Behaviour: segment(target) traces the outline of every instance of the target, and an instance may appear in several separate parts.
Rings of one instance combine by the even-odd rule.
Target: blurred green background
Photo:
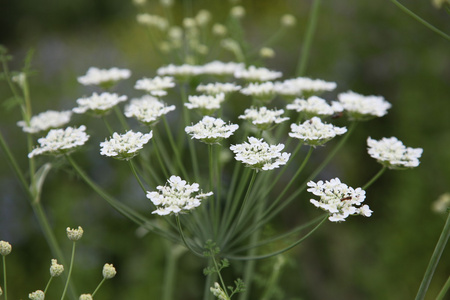
[[[341,224],[328,223],[303,244],[287,253],[275,299],[413,299],[445,221],[445,216],[434,213],[430,205],[442,194],[450,191],[450,74],[449,43],[402,12],[389,1],[325,0],[321,3],[318,23],[306,72],[306,76],[338,82],[337,92],[325,95],[330,100],[338,93],[350,90],[367,95],[381,95],[394,105],[387,116],[361,124],[348,144],[320,177],[326,179],[337,177],[352,186],[361,186],[380,168],[366,153],[366,138],[398,137],[408,147],[422,147],[424,151],[419,168],[403,171],[389,171],[367,191],[367,201],[374,213],[371,218],[353,218]],[[140,94],[132,89],[134,81],[144,76],[152,77],[163,63],[152,47],[143,28],[134,21],[138,9],[129,1],[116,0],[40,1],[15,0],[2,3],[0,26],[1,43],[8,47],[14,58],[10,65],[12,70],[20,70],[27,51],[34,48],[32,66],[36,73],[30,80],[33,111],[72,109],[76,99],[93,91],[80,85],[75,80],[91,66],[130,68],[133,73],[131,80],[121,83],[117,89],[130,97]],[[56,235],[68,256],[71,247],[65,236],[65,227],[83,226],[85,234],[78,249],[74,279],[80,293],[92,291],[101,279],[101,269],[104,263],[113,263],[119,271],[117,277],[106,283],[95,299],[159,299],[163,282],[164,240],[152,233],[142,237],[136,236],[136,226],[116,212],[75,177],[69,167],[63,164],[51,172],[45,186],[42,199]],[[0,240],[8,240],[13,246],[13,252],[8,258],[8,289],[10,299],[25,299],[30,291],[44,288],[52,256],[26,199],[2,152],[0,163]],[[312,1],[244,1],[239,2],[248,13],[243,20],[245,35],[251,46],[259,45],[276,30],[283,14],[291,12],[299,21],[274,48],[277,56],[265,62],[268,68],[284,72],[284,78],[294,77]],[[138,187],[121,162],[100,159],[94,145],[107,135],[100,121],[74,116],[75,122],[88,124],[88,128],[99,128],[90,144],[93,149],[78,157],[93,178],[120,199],[150,215],[149,208],[139,195]],[[203,289],[202,262],[190,254],[181,256],[177,279],[176,299],[200,299]],[[15,123],[21,119],[19,111],[2,106],[0,127],[22,166],[26,170],[26,139]],[[443,31],[450,33],[449,15],[433,7],[431,2],[407,0],[402,3]],[[319,212],[309,205],[297,203],[278,219],[273,228],[284,229],[298,224],[297,219],[317,216]],[[450,256],[447,248],[431,283],[427,299],[434,299],[450,273]],[[207,8],[220,21],[232,5],[225,1],[194,1],[191,12]],[[257,263],[260,273],[255,284],[262,284],[270,275],[274,259]],[[144,10],[153,14],[163,13],[157,1],[149,1]],[[184,11],[179,0],[174,9],[178,24]],[[11,96],[3,81],[0,92],[2,102]],[[52,287],[56,296],[63,289],[60,282]]]

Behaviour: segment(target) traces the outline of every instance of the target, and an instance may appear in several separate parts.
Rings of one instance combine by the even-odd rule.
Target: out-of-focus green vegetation
[[[341,177],[352,186],[362,186],[380,167],[366,153],[366,138],[397,137],[410,147],[422,147],[424,151],[419,168],[403,171],[389,171],[367,191],[367,201],[375,212],[371,218],[355,218],[339,224],[328,224],[306,242],[284,255],[288,262],[283,266],[277,299],[412,299],[416,293],[445,220],[442,216],[431,211],[431,203],[450,189],[450,114],[449,89],[450,75],[449,42],[429,30],[402,12],[389,1],[322,1],[306,76],[338,82],[337,93],[351,90],[363,94],[381,95],[394,105],[387,116],[360,124],[351,141],[320,177],[325,179]],[[26,51],[34,49],[33,67],[35,74],[30,80],[34,113],[52,109],[72,109],[76,99],[92,92],[75,81],[91,66],[107,68],[115,66],[129,68],[133,73],[132,79],[120,84],[118,90],[127,92],[132,98],[134,81],[144,76],[152,77],[163,62],[151,46],[144,29],[135,22],[136,7],[126,1],[20,1],[8,1],[0,13],[2,42],[15,57],[10,66],[14,70],[20,70]],[[162,286],[166,241],[152,234],[137,236],[135,225],[121,216],[76,178],[68,166],[62,164],[51,172],[44,188],[42,200],[56,235],[68,256],[71,246],[65,236],[65,227],[82,225],[86,233],[79,245],[74,279],[80,293],[92,291],[101,279],[101,268],[106,261],[116,266],[119,274],[103,286],[95,299],[159,299]],[[0,161],[0,238],[13,244],[13,252],[8,258],[8,292],[11,299],[25,298],[27,294],[45,285],[52,256],[22,191],[4,157]],[[241,1],[248,12],[244,20],[246,37],[252,45],[259,45],[276,30],[281,14],[290,13],[297,17],[299,23],[274,47],[276,56],[265,63],[268,68],[281,71],[288,77],[294,76],[312,1]],[[109,191],[147,214],[152,213],[139,194],[137,185],[121,162],[80,155],[84,166],[97,181]],[[175,299],[199,299],[203,292],[202,266],[194,256],[185,253],[181,258],[176,280]],[[19,161],[27,155],[24,136],[15,123],[21,119],[18,108],[1,107],[0,127]],[[444,10],[436,10],[429,1],[409,1],[403,4],[445,32],[450,33],[450,19]],[[317,215],[318,211],[304,203],[296,203],[280,217],[270,230],[287,228],[301,218]],[[442,258],[429,289],[428,299],[434,299],[450,273],[450,257],[447,251]],[[225,1],[192,1],[192,12],[208,8],[215,16],[223,17],[229,6]],[[258,261],[259,276],[255,279],[261,286],[271,273],[274,260]],[[74,116],[95,128],[107,135],[100,121]],[[0,94],[2,103],[11,96],[5,84],[1,83]],[[149,1],[148,8],[153,13],[162,13],[155,1]],[[175,17],[180,19],[184,12],[178,0]],[[60,295],[61,283],[49,295]],[[304,193],[298,202],[310,199]],[[330,100],[336,93],[324,95]]]

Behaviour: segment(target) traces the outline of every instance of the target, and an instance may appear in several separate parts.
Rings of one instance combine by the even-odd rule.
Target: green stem
[[[106,279],[107,278],[103,278],[96,288],[92,294],[92,297],[94,297],[94,296],[105,281]]]
[[[72,251],[70,263],[68,274],[65,285],[62,296],[61,295],[61,300],[63,300],[65,296],[67,289],[68,288],[71,275],[73,267],[74,258],[75,252],[76,241],[73,241]]]
[[[51,276],[45,288],[44,293],[44,295],[47,291],[52,281],[53,277]]]
[[[445,39],[449,41],[450,41],[450,36],[442,31],[438,29],[417,15],[407,8],[401,4],[396,0],[389,0],[394,4],[401,10],[411,17],[413,18],[420,23],[431,30]]]
[[[162,300],[171,300],[175,298],[173,296],[176,289],[175,286],[175,280],[177,273],[177,263],[180,256],[184,253],[184,249],[180,251],[180,247],[173,247],[175,245],[165,239],[164,243],[166,250],[166,259],[163,285]]]
[[[132,160],[128,160],[129,165],[133,173],[133,174],[137,180],[140,186],[144,193],[145,194],[147,193],[147,189],[144,186],[136,170],[133,160],[131,159]]]
[[[386,171],[387,167],[383,166],[377,174],[373,176],[373,178],[368,181],[362,188],[364,190],[365,190],[374,182]]]
[[[222,286],[222,289],[225,293],[227,297],[228,300],[229,298],[229,296],[227,290],[227,286],[225,284],[220,272],[220,270],[218,266],[214,256],[212,256],[212,259],[217,273]]]
[[[417,300],[421,300],[425,299],[425,296],[432,278],[436,268],[438,264],[443,251],[444,250],[450,235],[450,213],[448,213],[447,219],[441,234],[431,258],[429,264],[427,268],[415,299]]]
[[[106,116],[102,116],[102,118],[108,131],[110,134],[111,136],[114,132],[112,129],[112,128],[106,118]]]
[[[159,136],[156,134],[152,140],[154,150],[161,168],[164,175],[166,179],[169,178],[169,175],[166,167],[162,159],[161,154],[160,155],[158,144],[159,146],[162,142],[161,140],[157,141],[155,140],[159,139]]]
[[[170,143],[173,150],[174,151],[177,162],[185,179],[189,179],[185,167],[184,169],[184,165],[181,159],[181,156],[178,148],[175,143],[173,136],[168,123],[164,115],[162,118],[166,131]]]
[[[7,300],[7,284],[6,263],[6,256],[2,256],[3,265],[3,269],[4,285],[4,290],[5,300]]]
[[[440,292],[436,298],[436,300],[443,300],[447,292],[450,288],[450,276],[449,276],[446,282]]]
[[[121,124],[123,128],[127,131],[129,130],[129,127],[126,121],[124,116],[118,106],[116,106],[118,105],[114,106],[114,111]]]
[[[186,240],[182,229],[180,220],[178,215],[176,215],[176,221],[180,235],[184,244],[191,252],[197,256],[198,256],[203,258],[204,256],[203,254],[198,252],[189,245]]]
[[[318,16],[320,4],[320,0],[314,0],[310,11],[310,15],[308,21],[305,37],[302,48],[300,61],[299,61],[296,74],[298,76],[303,76],[305,73],[311,47],[312,41],[315,31],[318,20]]]

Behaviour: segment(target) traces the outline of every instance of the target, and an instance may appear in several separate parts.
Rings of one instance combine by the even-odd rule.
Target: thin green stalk
[[[162,118],[166,131],[170,143],[173,150],[175,154],[176,159],[180,169],[185,179],[189,179],[188,175],[185,168],[181,158],[180,152],[178,148],[175,143],[173,136],[168,123],[164,115]]]
[[[155,140],[158,139],[158,135],[155,135],[153,139],[152,138],[153,147],[162,171],[165,177],[165,178],[169,178],[169,175],[166,167],[161,157],[161,154],[160,154],[158,145],[161,145],[162,141],[161,140],[157,141]]]
[[[94,297],[94,296],[102,285],[106,280],[105,276],[98,285],[92,294],[92,297]]]
[[[211,287],[215,281],[215,276],[218,276],[214,273],[209,273],[206,277],[204,289],[203,296],[203,300],[209,300],[213,298],[213,296],[210,290]]]
[[[6,262],[6,256],[2,256],[3,266],[3,276],[4,280],[3,282],[4,290],[5,300],[7,300],[7,285]]]
[[[442,31],[438,29],[417,15],[407,8],[401,4],[396,0],[389,0],[394,4],[401,10],[411,17],[413,18],[420,23],[431,30],[445,39],[449,41],[450,41],[450,36]]]
[[[147,189],[144,186],[136,170],[133,160],[131,159],[132,160],[128,160],[129,165],[133,173],[133,174],[137,180],[140,186],[144,193],[145,194],[147,193]]]
[[[447,292],[450,288],[450,276],[449,276],[445,284],[444,285],[436,298],[436,300],[443,300]]]
[[[268,300],[272,299],[272,296],[275,290],[274,286],[275,287],[281,273],[281,268],[286,262],[286,260],[281,256],[277,256],[277,260],[274,264],[271,274],[265,286],[265,288],[264,292],[263,292],[260,300]]]
[[[447,219],[439,239],[437,243],[427,268],[415,299],[417,300],[421,300],[425,299],[426,293],[436,268],[439,262],[441,256],[449,238],[450,234],[450,213],[448,213]]]
[[[184,244],[191,252],[197,256],[202,257],[203,259],[204,255],[203,254],[198,252],[189,245],[186,240],[184,235],[178,215],[175,215],[176,221],[180,235]]]
[[[304,76],[307,65],[311,48],[312,41],[315,31],[318,20],[318,16],[320,4],[320,0],[314,0],[310,11],[310,15],[308,21],[305,37],[302,48],[299,62],[297,67],[296,76]]]
[[[61,300],[63,300],[65,296],[67,289],[68,288],[71,275],[73,267],[74,258],[75,252],[76,241],[73,241],[72,251],[70,263],[68,274],[65,285],[62,296],[61,295]]]
[[[106,116],[102,116],[102,118],[108,131],[111,136],[114,132],[112,128],[106,118]]]
[[[54,276],[51,276],[45,288],[44,293],[45,295],[52,281],[53,277]]]
[[[368,181],[362,188],[364,190],[365,190],[374,182],[386,171],[387,167],[385,166],[383,166],[377,174],[373,176],[373,178]]]
[[[122,112],[117,105],[113,108],[116,115],[119,120],[120,123],[125,130],[129,130],[129,127]]]
[[[227,297],[228,300],[229,298],[229,296],[227,290],[227,286],[225,284],[220,272],[220,270],[218,266],[214,256],[212,256],[212,260],[216,270],[216,274],[217,273],[222,286],[222,289],[225,293]]]
[[[175,298],[173,296],[176,289],[175,285],[175,281],[177,273],[177,264],[180,256],[184,253],[185,249],[180,247],[174,247],[175,245],[169,241],[165,240],[164,245],[166,249],[165,266],[163,283],[162,300],[171,300]]]

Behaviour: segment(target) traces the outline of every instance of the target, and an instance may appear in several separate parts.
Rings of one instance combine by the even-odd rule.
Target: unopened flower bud
[[[29,294],[29,298],[32,300],[43,300],[45,299],[45,295],[43,291],[42,290],[38,290]]]
[[[11,244],[7,242],[2,240],[1,242],[0,240],[0,255],[5,256],[11,253],[12,249]]]
[[[66,230],[67,236],[71,241],[77,241],[81,238],[83,234],[83,230],[81,226],[78,226],[78,229],[72,229],[68,227],[67,228]]]
[[[240,19],[244,17],[246,13],[245,8],[241,6],[233,6],[230,11],[230,15],[235,18]]]
[[[266,47],[264,47],[260,49],[259,53],[262,58],[271,58],[275,56],[275,52],[272,48]]]
[[[64,266],[60,264],[58,264],[56,259],[52,259],[51,262],[50,273],[51,277],[57,277],[61,275],[64,270]]]
[[[212,33],[217,36],[225,36],[227,33],[227,27],[222,24],[217,23],[213,25],[212,29]]]
[[[280,21],[282,26],[289,27],[295,26],[295,25],[297,21],[295,17],[293,15],[289,14],[286,14],[282,16]]]
[[[0,287],[0,296],[4,295],[3,294],[3,292],[1,286]]]
[[[80,294],[79,300],[93,300],[93,298],[91,294],[82,294],[81,296]]]
[[[112,264],[105,264],[103,268],[102,274],[105,279],[109,279],[113,278],[116,274],[117,273],[116,270]]]

